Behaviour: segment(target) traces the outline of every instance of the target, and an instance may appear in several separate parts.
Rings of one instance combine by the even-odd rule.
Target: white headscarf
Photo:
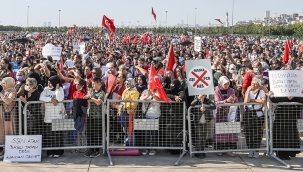
[[[134,78],[128,78],[127,80],[130,86],[131,87],[127,89],[130,89],[137,88],[135,87],[136,83]]]
[[[230,80],[225,76],[221,76],[218,81],[218,82],[221,87],[225,86],[223,85],[230,82]]]

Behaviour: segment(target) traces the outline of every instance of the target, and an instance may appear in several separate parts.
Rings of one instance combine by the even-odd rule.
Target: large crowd
[[[283,56],[285,41],[269,39],[251,38],[226,35],[202,37],[202,43],[199,51],[194,51],[193,37],[186,34],[170,36],[158,35],[151,35],[153,41],[147,43],[141,40],[131,41],[136,35],[131,35],[129,40],[124,39],[124,35],[116,35],[114,40],[101,34],[87,33],[78,34],[62,33],[39,33],[39,42],[36,37],[30,37],[27,42],[11,41],[25,36],[23,32],[11,34],[5,33],[0,34],[0,48],[1,70],[0,74],[1,86],[0,95],[3,109],[0,113],[0,143],[4,144],[6,135],[16,135],[16,116],[13,110],[15,98],[20,98],[23,105],[30,101],[52,102],[45,105],[45,113],[43,117],[45,129],[50,130],[52,119],[61,118],[64,107],[62,101],[74,99],[91,100],[89,115],[86,122],[87,128],[87,138],[92,144],[94,138],[101,133],[101,127],[88,127],[97,124],[100,119],[102,109],[101,106],[105,99],[124,100],[156,100],[149,104],[141,104],[147,118],[157,119],[161,115],[158,91],[148,88],[150,66],[154,66],[164,89],[170,101],[185,102],[187,107],[198,105],[206,105],[242,102],[255,102],[259,104],[240,107],[238,118],[245,123],[245,137],[248,148],[260,148],[265,118],[262,109],[269,97],[273,102],[303,102],[301,97],[293,97],[277,98],[270,89],[268,70],[303,70],[303,53],[299,53],[300,45],[295,39],[288,64],[283,64]],[[214,100],[207,95],[189,96],[186,75],[185,60],[210,59],[212,66],[213,78],[215,89]],[[285,118],[291,118],[284,108],[278,108],[276,121],[281,121],[274,124],[274,145],[278,145],[283,142],[283,146],[300,147],[300,140],[297,129],[293,127],[297,117],[293,115],[293,120],[288,120],[289,124],[282,123]],[[213,109],[202,106],[196,114],[207,112],[206,123],[216,117],[216,122],[227,122],[229,107],[217,107]],[[237,146],[237,136],[232,134],[214,134],[211,140],[217,143],[215,149],[220,150],[231,149]],[[141,108],[135,103],[123,102],[125,103],[111,103],[110,108],[120,116],[129,116],[134,109]],[[42,56],[42,47],[49,43],[62,48],[60,60],[54,60],[52,56]],[[169,62],[169,48],[172,40],[178,40],[173,42],[176,70],[166,70]],[[292,151],[278,151],[276,155],[283,159],[289,159],[299,153]],[[125,126],[128,139],[127,145],[136,146],[134,134]],[[73,49],[73,43],[81,41],[85,44],[85,50],[81,54]],[[98,148],[91,148],[84,155],[88,157],[95,157],[100,155]],[[58,157],[63,154],[62,150],[48,150],[47,155],[51,157]],[[204,150],[205,140],[202,133],[199,143],[195,146]],[[156,150],[144,150],[142,154],[154,155]],[[258,158],[259,154],[257,151],[251,151],[248,156]],[[246,120],[245,116],[257,114],[256,118]],[[195,154],[199,158],[205,158],[206,154]],[[86,102],[78,102],[84,106],[88,106]],[[202,129],[205,123],[197,124]],[[231,152],[225,152],[231,156],[236,156]],[[216,154],[219,156],[223,155],[224,151]],[[210,111],[216,109],[217,115]],[[152,138],[153,133],[149,133]]]

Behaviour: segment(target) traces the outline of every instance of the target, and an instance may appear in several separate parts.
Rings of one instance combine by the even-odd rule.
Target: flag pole
[[[152,12],[151,13],[151,29],[152,27]],[[152,6],[151,9],[152,10]]]

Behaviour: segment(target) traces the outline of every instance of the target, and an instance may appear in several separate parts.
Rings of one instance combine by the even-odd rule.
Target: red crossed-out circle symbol
[[[191,69],[188,74],[188,84],[192,86],[192,87],[196,89],[201,90],[208,88],[210,85],[211,87],[212,77],[212,72],[206,68],[201,66],[196,66]]]

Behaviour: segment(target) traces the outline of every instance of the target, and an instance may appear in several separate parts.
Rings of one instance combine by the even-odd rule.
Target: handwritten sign
[[[60,58],[62,51],[62,47],[57,47],[51,44],[46,44],[42,49],[42,55],[46,57],[48,56],[52,56],[53,58],[53,60],[60,60]]]
[[[278,71],[269,71],[269,75],[270,89],[274,94],[274,96],[279,97],[285,97],[289,96],[296,97],[302,97],[303,95],[301,92],[302,92],[303,88],[303,81],[302,79],[303,71],[293,70],[280,70]]]
[[[194,40],[194,50],[198,52],[201,50],[201,37],[195,37]]]
[[[10,136],[6,136],[5,146],[5,150],[4,161],[7,162],[41,162],[42,139],[42,135],[8,135]]]

